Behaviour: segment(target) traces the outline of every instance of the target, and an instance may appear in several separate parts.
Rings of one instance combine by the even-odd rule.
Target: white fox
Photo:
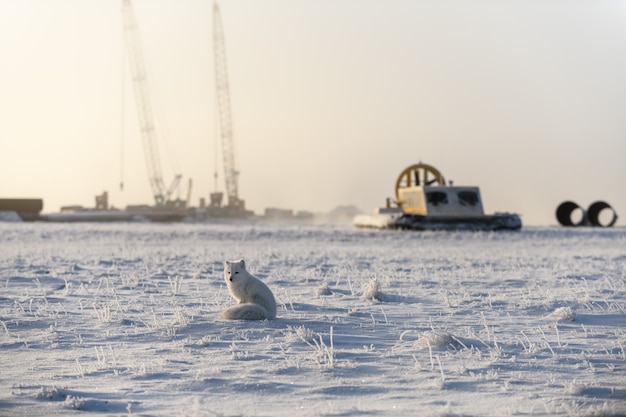
[[[274,319],[276,316],[276,303],[272,291],[260,280],[252,275],[246,270],[244,259],[234,261],[226,261],[224,264],[224,276],[230,295],[240,303],[230,307],[222,311],[220,318],[230,320],[255,320]]]

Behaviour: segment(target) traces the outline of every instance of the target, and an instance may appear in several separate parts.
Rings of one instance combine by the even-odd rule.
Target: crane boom
[[[171,196],[178,186],[182,176],[178,173],[170,186],[166,188],[162,175],[154,120],[147,73],[143,58],[142,46],[138,27],[134,11],[130,0],[124,0],[122,9],[123,15],[125,44],[128,54],[141,133],[146,162],[151,189],[157,206],[163,206],[169,202]]]
[[[216,97],[218,113],[221,142],[225,179],[225,185],[229,207],[242,208],[244,203],[238,196],[238,180],[239,172],[236,164],[234,140],[233,134],[231,109],[224,35],[220,12],[217,2],[215,2],[213,9],[213,37],[215,69]]]

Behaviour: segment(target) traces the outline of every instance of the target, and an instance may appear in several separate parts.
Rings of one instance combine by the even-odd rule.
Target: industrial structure
[[[245,210],[244,201],[239,198],[238,187],[239,172],[236,159],[224,35],[219,7],[215,2],[213,9],[213,34],[216,110],[217,117],[216,124],[216,159],[218,140],[221,148],[226,200],[224,205],[224,192],[217,192],[217,162],[214,174],[216,189],[210,195],[210,207],[203,208],[203,198],[199,210],[187,210],[190,201],[191,183],[190,179],[186,201],[172,198],[179,186],[183,175],[177,173],[169,186],[165,184],[161,169],[157,138],[157,133],[150,92],[147,70],[145,66],[139,30],[131,0],[123,0],[124,38],[129,60],[136,104],[149,179],[155,206],[129,206],[128,210],[161,219],[174,220],[178,216],[194,216],[200,219],[207,217],[244,217],[253,213]]]
[[[219,6],[215,2],[213,6],[213,36],[216,110],[216,159],[218,155],[217,146],[219,141],[221,150],[226,200],[223,204],[224,193],[217,191],[218,165],[216,160],[214,176],[215,180],[215,191],[210,193],[210,202],[207,208],[203,198],[198,209],[189,207],[192,182],[190,178],[187,192],[186,199],[179,198],[179,188],[182,176],[176,167],[174,177],[168,187],[164,181],[159,152],[157,133],[161,133],[157,127],[158,119],[155,115],[150,81],[145,63],[139,28],[131,0],[122,0],[124,47],[129,64],[140,131],[150,187],[155,205],[130,205],[124,210],[118,210],[108,205],[108,192],[96,196],[96,204],[94,208],[87,208],[77,205],[62,207],[61,212],[43,215],[39,214],[43,206],[42,200],[34,199],[0,199],[0,210],[13,211],[24,220],[38,220],[63,222],[98,221],[154,221],[207,220],[213,218],[240,218],[252,216],[253,212],[245,209],[244,200],[240,199],[238,189],[239,170],[237,166],[233,128],[224,35]],[[123,190],[123,177],[119,186]]]
[[[182,209],[186,207],[188,201],[172,198],[180,183],[182,175],[177,172],[170,186],[166,186],[163,178],[157,141],[157,133],[149,86],[148,74],[145,66],[139,30],[134,11],[130,0],[123,0],[122,13],[123,17],[125,48],[127,50],[134,90],[134,94],[145,156],[149,180],[156,208]]]
[[[225,187],[227,199],[223,207],[223,193],[217,191],[217,181],[218,175],[216,162],[214,175],[216,190],[210,194],[210,207],[211,213],[226,217],[242,217],[250,214],[245,208],[244,200],[239,198],[238,189],[239,170],[237,166],[235,143],[234,139],[230,95],[228,77],[225,41],[220,10],[216,1],[213,7],[213,35],[215,86],[217,122],[221,148]]]
[[[38,198],[0,198],[0,220],[3,220],[2,213],[13,213],[14,216],[17,216],[17,219],[24,221],[32,221],[40,219],[40,213],[43,208],[43,200]]]

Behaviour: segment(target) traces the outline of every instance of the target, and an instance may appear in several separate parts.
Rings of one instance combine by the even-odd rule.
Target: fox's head
[[[242,271],[245,271],[245,263],[243,259],[233,261],[228,261],[224,262],[224,277],[227,282],[233,282],[234,278]]]

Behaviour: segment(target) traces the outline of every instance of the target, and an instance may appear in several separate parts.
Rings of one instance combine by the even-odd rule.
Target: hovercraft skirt
[[[517,214],[505,213],[495,213],[497,214],[477,217],[437,216],[429,216],[404,214],[387,226],[395,229],[424,231],[429,230],[456,230],[479,231],[519,230],[521,230],[522,224],[521,219]]]

